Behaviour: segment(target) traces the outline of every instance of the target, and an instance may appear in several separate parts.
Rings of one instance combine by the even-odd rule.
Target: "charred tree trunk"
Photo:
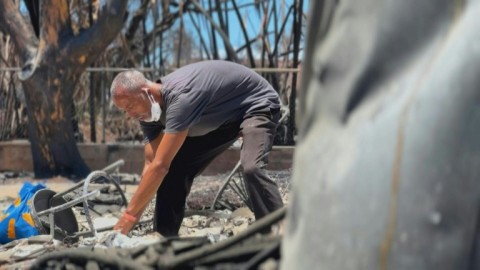
[[[17,52],[22,64],[22,71],[18,74],[24,89],[28,114],[28,130],[32,153],[35,177],[40,178],[58,175],[81,177],[85,177],[90,171],[81,157],[77,148],[72,125],[73,114],[72,103],[73,89],[86,67],[94,61],[99,54],[113,39],[121,29],[127,1],[108,1],[97,22],[88,29],[74,36],[70,23],[68,4],[66,0],[56,1],[41,1],[39,8],[39,20],[41,21],[38,39],[31,27],[26,23],[13,1],[0,1],[0,29],[11,36],[17,48]]]
[[[67,63],[61,63],[64,67],[53,70],[49,67],[48,63],[64,62],[58,60],[58,55],[44,55],[45,60],[40,63],[34,75],[22,83],[26,93],[26,98],[28,117],[28,125],[29,139],[31,146],[35,176],[36,178],[47,177],[54,175],[62,175],[72,177],[83,177],[89,173],[89,169],[82,159],[76,146],[72,122],[73,116],[72,104],[73,102],[71,92],[64,89],[74,89],[75,84],[78,80],[80,74],[69,74],[65,71],[68,67]]]

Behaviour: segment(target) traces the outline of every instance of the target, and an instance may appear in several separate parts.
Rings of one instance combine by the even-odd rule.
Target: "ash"
[[[222,199],[233,209],[227,209],[223,207],[211,209],[216,195],[219,189],[225,182],[227,174],[215,176],[200,176],[195,179],[185,205],[185,216],[178,234],[182,237],[211,236],[212,241],[219,241],[237,234],[245,229],[255,221],[254,215],[237,194],[230,189],[225,190]],[[267,173],[277,184],[284,203],[288,203],[290,187],[291,173],[290,169],[282,171],[267,171]],[[131,232],[134,236],[139,236],[153,232],[153,222],[139,227]],[[141,220],[148,220],[153,219],[155,203],[155,198],[149,205],[143,215]]]
[[[221,198],[229,207],[212,207],[219,188],[225,183],[227,174],[215,176],[200,176],[195,179],[185,205],[186,213],[179,232],[180,239],[206,239],[210,243],[220,242],[237,235],[248,228],[255,220],[254,215],[238,195],[229,188],[224,191]],[[145,245],[151,245],[155,243],[165,243],[165,239],[153,230],[153,221],[155,199],[148,206],[141,219],[142,223],[132,230],[129,235],[125,236],[111,230],[100,232],[94,237],[82,237],[75,243],[55,240],[48,235],[43,235],[17,240],[6,245],[0,246],[0,269],[26,269],[35,264],[37,258],[54,251],[75,250],[79,248],[89,248],[90,252],[100,249],[116,249],[133,248]],[[268,175],[277,183],[284,203],[288,204],[290,186],[291,170],[284,171],[267,171]],[[104,228],[115,224],[123,209],[112,205],[103,215],[94,219],[96,228]],[[13,193],[0,194],[0,211],[5,210],[8,205],[14,201]],[[73,209],[79,223],[80,231],[88,229],[82,210]],[[135,190],[135,185],[123,185],[126,197],[130,200]],[[18,187],[18,178],[13,180],[3,178],[1,185],[7,185],[15,181]],[[57,179],[54,183],[58,184],[62,182]],[[129,178],[139,177],[133,175]],[[70,180],[66,179],[66,184]]]

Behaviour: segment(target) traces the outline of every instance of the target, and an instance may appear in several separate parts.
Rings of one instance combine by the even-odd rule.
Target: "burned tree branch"
[[[112,41],[122,28],[128,0],[108,0],[102,10],[98,20],[93,26],[81,33],[72,40],[67,47],[66,52],[71,55],[74,60],[82,67],[86,67],[97,58],[98,54]],[[90,44],[89,46],[85,46],[85,44]]]
[[[200,40],[201,47],[204,51],[207,56],[207,59],[211,59],[210,56],[210,54],[207,48],[207,46],[203,37],[201,33],[200,27],[199,27],[197,22],[195,20],[192,14],[193,13],[188,13],[192,22],[193,25],[199,36],[199,40]]]
[[[71,36],[73,32],[72,32],[69,13],[69,6],[66,0],[60,1],[44,1],[40,6],[40,15],[42,19],[42,26],[40,30],[40,50],[44,49],[47,46],[52,46],[60,48],[59,40],[63,37]],[[46,45],[45,47],[41,44]]]
[[[196,0],[191,0],[192,4],[196,7],[196,9],[200,11],[220,35],[224,41],[226,49],[227,52],[230,57],[231,60],[235,62],[239,62],[239,60],[229,40],[227,35],[225,33],[215,22],[212,18],[202,7]]]
[[[294,6],[292,5],[291,5],[287,12],[287,13],[281,26],[280,29],[275,38],[275,42],[274,49],[272,53],[272,55],[276,55],[278,50],[280,39],[283,34],[284,30],[288,20],[289,16],[290,15],[292,11]]]
[[[40,7],[40,15],[42,19],[42,26],[39,31],[39,45],[35,56],[33,55],[25,61],[22,71],[18,74],[21,80],[27,80],[34,74],[42,58],[45,57],[44,53],[51,48],[61,48],[60,40],[65,37],[69,37],[73,35],[70,21],[69,8],[68,2],[65,0],[60,1],[44,1]]]
[[[177,12],[173,13],[167,13],[167,15],[162,18],[162,21],[154,26],[153,31],[145,35],[144,39],[144,43],[145,43],[149,44],[156,35],[165,31],[172,27],[176,20],[180,15],[180,12]],[[185,8],[185,5],[183,5],[182,8]]]
[[[140,23],[144,20],[147,10],[148,12],[148,8],[150,1],[148,0],[142,0],[141,6],[140,7],[135,13],[132,18],[125,35],[127,41],[131,41],[134,37],[137,30],[140,25]]]
[[[250,62],[251,67],[254,68],[255,68],[255,60],[254,58],[252,49],[250,45],[251,44],[249,40],[248,39],[248,34],[244,23],[243,22],[239,9],[235,2],[236,1],[232,1],[233,6],[237,17],[239,21],[245,41],[245,46],[247,49],[248,54]]]
[[[18,51],[22,63],[24,63],[34,55],[35,55],[36,48],[38,40],[35,36],[32,28],[26,23],[24,19],[21,15],[17,7],[15,6],[13,1],[0,1],[0,29],[5,33],[10,35]]]
[[[213,58],[214,59],[219,59],[218,49],[216,37],[215,32],[213,25],[210,25],[210,29],[209,27],[210,32],[209,34],[210,42]],[[208,2],[209,10],[212,10],[207,14],[213,14],[214,10],[212,7],[212,0],[209,0]],[[202,11],[199,12],[202,13]],[[198,9],[197,6],[196,8]]]

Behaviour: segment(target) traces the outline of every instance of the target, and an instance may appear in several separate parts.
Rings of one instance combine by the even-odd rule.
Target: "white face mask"
[[[160,106],[158,102],[155,101],[153,97],[147,90],[148,89],[143,89],[147,94],[148,97],[151,104],[151,115],[150,119],[145,119],[141,121],[148,122],[155,122],[159,120],[161,116],[162,111]]]

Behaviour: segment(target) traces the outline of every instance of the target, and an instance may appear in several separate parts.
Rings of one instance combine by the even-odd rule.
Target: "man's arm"
[[[163,133],[160,133],[156,138],[145,145],[144,150],[144,166],[142,170],[141,177],[143,180],[143,176],[150,163],[152,163],[159,145],[163,137]],[[143,210],[141,212],[143,213],[148,205],[148,203]]]
[[[141,175],[143,176],[146,170],[150,163],[152,163],[159,145],[163,137],[163,132],[156,137],[156,138],[145,145],[144,150],[144,159],[145,163]]]
[[[127,234],[136,223],[141,216],[144,210],[155,195],[163,180],[167,173],[171,163],[176,154],[187,137],[188,130],[185,130],[178,133],[168,133],[163,135],[163,138],[158,139],[158,146],[156,150],[154,150],[154,143],[157,139],[150,143],[154,154],[152,161],[147,166],[147,160],[144,169],[140,183],[128,206],[126,211],[115,226],[114,229],[120,230],[122,234]],[[148,150],[145,149],[147,159]]]

